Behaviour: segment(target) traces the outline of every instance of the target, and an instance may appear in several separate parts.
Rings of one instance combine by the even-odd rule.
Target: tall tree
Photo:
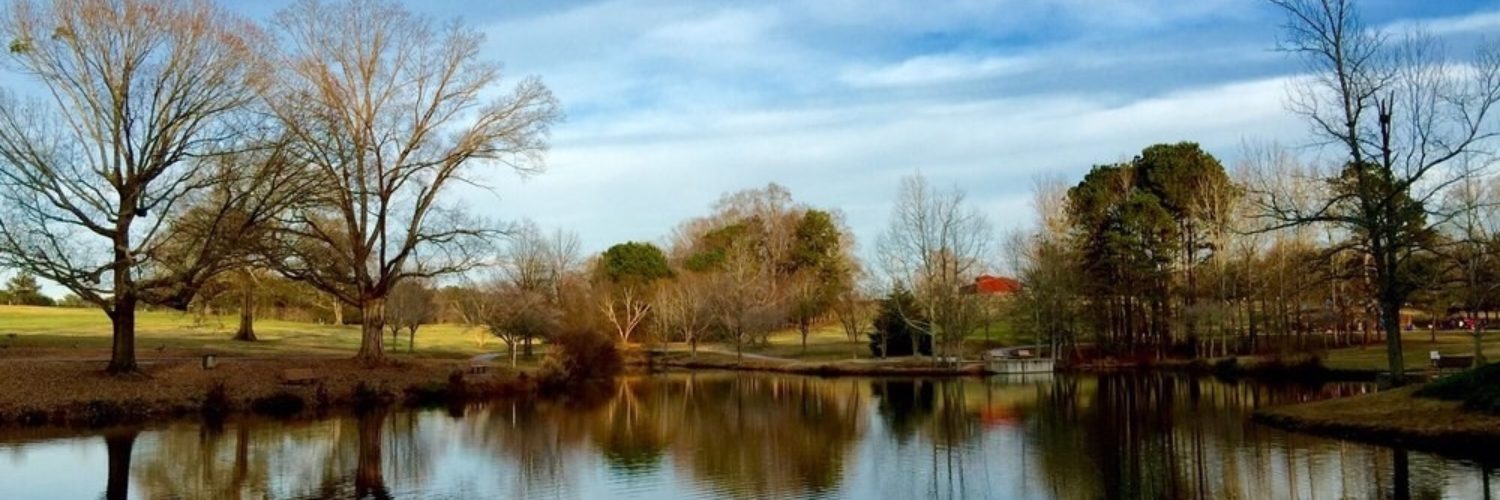
[[[1433,41],[1411,35],[1397,43],[1390,43],[1390,34],[1364,25],[1354,0],[1271,0],[1287,17],[1279,47],[1301,58],[1313,75],[1291,98],[1291,109],[1307,118],[1319,140],[1339,146],[1344,158],[1325,177],[1331,188],[1320,201],[1309,206],[1290,204],[1272,192],[1264,197],[1269,214],[1284,225],[1328,223],[1343,227],[1356,237],[1354,245],[1369,258],[1393,384],[1400,385],[1405,378],[1401,339],[1400,311],[1416,288],[1410,267],[1430,238],[1432,220],[1426,217],[1430,200],[1463,174],[1454,165],[1490,151],[1500,129],[1492,112],[1500,99],[1500,41],[1490,41],[1471,57],[1455,62]]]
[[[453,183],[476,181],[477,165],[497,165],[528,173],[541,170],[549,127],[561,114],[551,92],[536,78],[525,79],[511,91],[486,101],[500,75],[498,65],[480,59],[481,34],[454,22],[437,28],[433,22],[386,0],[303,1],[279,13],[274,20],[286,49],[280,85],[272,98],[274,111],[292,138],[291,153],[330,184],[318,208],[300,211],[283,224],[287,239],[281,271],[307,282],[360,309],[363,334],[358,357],[370,363],[383,360],[382,335],[385,299],[398,282],[410,278],[427,278],[469,270],[481,262],[490,239],[499,233],[445,200]]]
[[[840,293],[851,287],[852,259],[846,254],[846,231],[840,230],[833,214],[822,210],[808,209],[800,217],[794,229],[789,262],[785,265],[793,277],[793,283],[789,291],[789,313],[800,334],[804,353],[812,324],[827,314]]]
[[[137,305],[144,300],[184,308],[196,289],[216,271],[218,256],[208,252],[190,260],[166,262],[158,252],[171,217],[190,197],[217,184],[219,169],[205,168],[200,161],[240,147],[237,131],[241,115],[267,85],[270,72],[263,50],[271,44],[251,23],[206,0],[22,0],[9,4],[0,20],[0,35],[9,45],[5,55],[12,68],[40,86],[44,98],[23,102],[6,95],[0,105],[0,211],[0,263],[46,278],[105,311],[114,326],[110,372],[135,371],[135,322]]]
[[[501,268],[502,279],[515,289],[539,295],[551,308],[560,308],[562,299],[561,292],[566,280],[576,271],[579,264],[578,241],[577,235],[559,230],[550,235],[545,234],[535,222],[527,220],[518,225],[511,232]],[[526,357],[532,356],[532,344],[538,337],[528,335],[521,338]],[[524,330],[523,333],[547,333],[539,330]]]
[[[395,350],[398,334],[404,329],[408,335],[408,352],[415,352],[415,335],[421,325],[434,322],[436,318],[435,290],[422,280],[404,280],[392,289],[385,308],[387,328],[391,331],[392,337],[391,350]]]
[[[25,272],[21,272],[14,275],[6,281],[5,288],[0,293],[8,304],[15,305],[49,306],[54,305],[55,301],[41,292],[41,286],[34,275]]]
[[[932,186],[919,174],[902,179],[888,227],[878,240],[877,249],[883,267],[891,282],[909,287],[920,311],[904,311],[911,318],[921,318],[926,321],[911,321],[911,326],[932,337],[941,357],[958,354],[965,336],[977,326],[982,317],[978,295],[962,290],[982,273],[991,255],[993,241],[992,228],[984,216],[965,203],[965,194],[960,189],[940,190]]]
[[[1185,328],[1185,341],[1190,349],[1197,349],[1198,333],[1195,309],[1199,300],[1198,269],[1211,255],[1215,248],[1211,244],[1211,230],[1220,225],[1228,215],[1231,190],[1229,178],[1220,162],[1194,143],[1183,142],[1175,144],[1158,144],[1147,148],[1132,162],[1139,171],[1143,187],[1157,196],[1164,208],[1172,214],[1177,224],[1179,267],[1182,277],[1180,292]]]
[[[618,342],[629,343],[632,336],[652,309],[652,301],[657,281],[672,277],[673,273],[662,251],[650,243],[628,242],[612,246],[601,255],[597,263],[596,282],[603,290],[600,308],[616,331]]]

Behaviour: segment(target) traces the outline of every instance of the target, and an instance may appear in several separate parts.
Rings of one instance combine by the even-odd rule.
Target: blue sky
[[[799,201],[842,210],[865,251],[883,227],[900,177],[920,170],[937,183],[961,185],[1001,230],[1030,222],[1030,180],[1047,171],[1075,180],[1093,164],[1122,160],[1155,142],[1193,140],[1230,164],[1246,142],[1307,143],[1307,127],[1281,104],[1300,64],[1273,50],[1282,16],[1266,3],[1248,0],[1021,0],[944,2],[875,0],[708,2],[650,0],[585,2],[434,2],[411,8],[440,17],[459,14],[488,33],[488,56],[504,61],[511,75],[539,74],[561,98],[570,118],[556,129],[548,173],[521,182],[507,175],[496,179],[498,197],[480,196],[474,205],[497,217],[531,217],[545,226],[576,229],[591,250],[624,240],[657,240],[684,218],[703,213],[724,192],[776,182],[788,186]],[[1485,33],[1500,34],[1500,6],[1495,2],[1369,1],[1363,5],[1369,25],[1419,25],[1459,47]]]
[[[843,0],[744,1],[632,0],[578,1],[535,0],[409,2],[409,9],[442,20],[458,18],[487,34],[485,57],[505,63],[509,84],[524,75],[538,75],[555,91],[569,118],[555,128],[547,172],[524,180],[500,171],[490,176],[491,192],[462,192],[471,210],[503,221],[530,217],[544,226],[577,230],[590,252],[624,240],[659,241],[684,218],[703,214],[722,193],[777,182],[787,186],[800,202],[842,210],[865,252],[883,227],[900,177],[921,171],[937,184],[962,186],[1001,231],[1030,222],[1030,181],[1041,173],[1058,173],[1075,182],[1091,165],[1123,160],[1152,143],[1191,139],[1232,165],[1245,142],[1307,143],[1308,127],[1284,109],[1283,100],[1301,65],[1273,49],[1282,17],[1265,2],[1250,0],[954,0],[949,1]],[[1420,26],[1460,48],[1486,34],[1500,37],[1500,1],[1369,0],[1363,3],[1365,18],[1373,26]],[[287,1],[234,4],[234,9],[263,20]]]

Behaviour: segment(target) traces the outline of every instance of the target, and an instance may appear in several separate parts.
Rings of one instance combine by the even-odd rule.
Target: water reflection
[[[1252,408],[1365,390],[1364,386],[1278,387],[1169,376],[1124,375],[1013,380],[834,379],[763,375],[683,374],[625,379],[600,394],[563,401],[518,400],[433,411],[380,410],[308,421],[234,420],[217,424],[182,422],[140,429],[114,429],[87,437],[40,429],[9,430],[0,440],[0,498],[337,498],[474,497],[579,498],[646,497],[825,498],[1490,498],[1491,462],[1446,459],[1432,455],[1289,434],[1247,422]]]

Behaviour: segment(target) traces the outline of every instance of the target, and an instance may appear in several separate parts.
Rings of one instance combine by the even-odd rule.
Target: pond
[[[723,373],[629,376],[596,396],[565,401],[499,401],[459,408],[417,410],[393,409],[304,420],[234,419],[215,425],[194,421],[92,431],[13,429],[0,431],[0,498],[596,498],[1278,498],[1489,498],[1495,462],[1459,459],[1283,432],[1248,421],[1253,408],[1366,391],[1366,385],[1278,386],[1160,374],[963,380],[839,378]]]

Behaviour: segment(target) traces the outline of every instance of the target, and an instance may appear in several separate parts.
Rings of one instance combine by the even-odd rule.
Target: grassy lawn
[[[222,353],[261,356],[288,355],[352,355],[358,348],[360,331],[357,325],[323,325],[311,323],[262,319],[256,321],[257,342],[239,342],[230,340],[239,323],[237,315],[203,316],[175,311],[140,311],[137,320],[137,347],[144,356],[157,350],[184,351],[210,350]],[[77,349],[80,357],[93,356],[109,348],[111,327],[108,318],[98,309],[86,309],[0,305],[0,348]],[[797,329],[785,329],[772,333],[768,346],[748,346],[745,352],[808,361],[829,361],[871,357],[866,337],[850,343],[837,322],[814,327],[810,334],[805,352]],[[422,326],[417,332],[417,357],[466,357],[489,352],[507,352],[505,344],[496,338],[456,324],[436,324]],[[968,336],[968,344],[975,348],[987,338],[1009,345],[1025,344],[1029,340],[1017,338],[1005,324],[995,323],[987,335],[982,327]],[[406,354],[407,342],[404,331],[396,345],[400,354]],[[705,344],[731,353],[734,348],[728,344]],[[538,357],[545,352],[545,347],[537,346]]]
[[[1403,334],[1403,361],[1408,369],[1427,369],[1429,361],[1429,352],[1435,350],[1445,355],[1470,355],[1473,351],[1473,341],[1468,332],[1452,331],[1439,331],[1435,342],[1430,339],[1430,333],[1426,331],[1410,331]],[[1325,355],[1325,364],[1331,368],[1358,370],[1384,370],[1388,368],[1384,343],[1359,347],[1343,348],[1331,350]],[[1500,332],[1490,332],[1484,335],[1484,353],[1490,361],[1500,360]]]
[[[809,334],[806,353],[802,348],[800,333],[795,329],[776,331],[770,337],[770,345],[750,347],[745,351],[763,355],[811,361],[840,360],[871,357],[865,338],[853,343],[849,341],[840,325],[829,324],[814,327]],[[729,351],[733,351],[733,345],[718,347]]]
[[[222,352],[249,355],[297,354],[302,355],[352,355],[358,348],[360,331],[357,325],[338,326],[275,320],[257,320],[255,326],[258,342],[238,342],[230,339],[238,325],[238,316],[203,316],[173,311],[142,311],[137,318],[137,348],[144,352],[157,349],[190,350],[206,349]],[[108,319],[100,310],[0,305],[0,346],[27,348],[72,348],[84,350],[108,349],[111,327]],[[505,351],[504,343],[490,336],[481,336],[461,325],[438,324],[422,326],[416,334],[416,355],[420,357],[465,357],[486,352]],[[396,346],[404,354],[408,346],[404,331]]]
[[[746,352],[770,356],[809,361],[830,361],[857,358],[863,359],[871,356],[867,337],[861,337],[857,342],[849,342],[840,324],[832,323],[814,327],[810,332],[805,353],[802,346],[800,333],[794,329],[786,329],[771,333],[768,346],[748,346]],[[987,339],[997,345],[1024,345],[1032,343],[1032,339],[1022,338],[1005,322],[995,322],[987,332],[984,328],[977,329],[966,336],[966,346],[968,351],[977,351]],[[733,345],[714,344],[715,348],[733,352]]]

